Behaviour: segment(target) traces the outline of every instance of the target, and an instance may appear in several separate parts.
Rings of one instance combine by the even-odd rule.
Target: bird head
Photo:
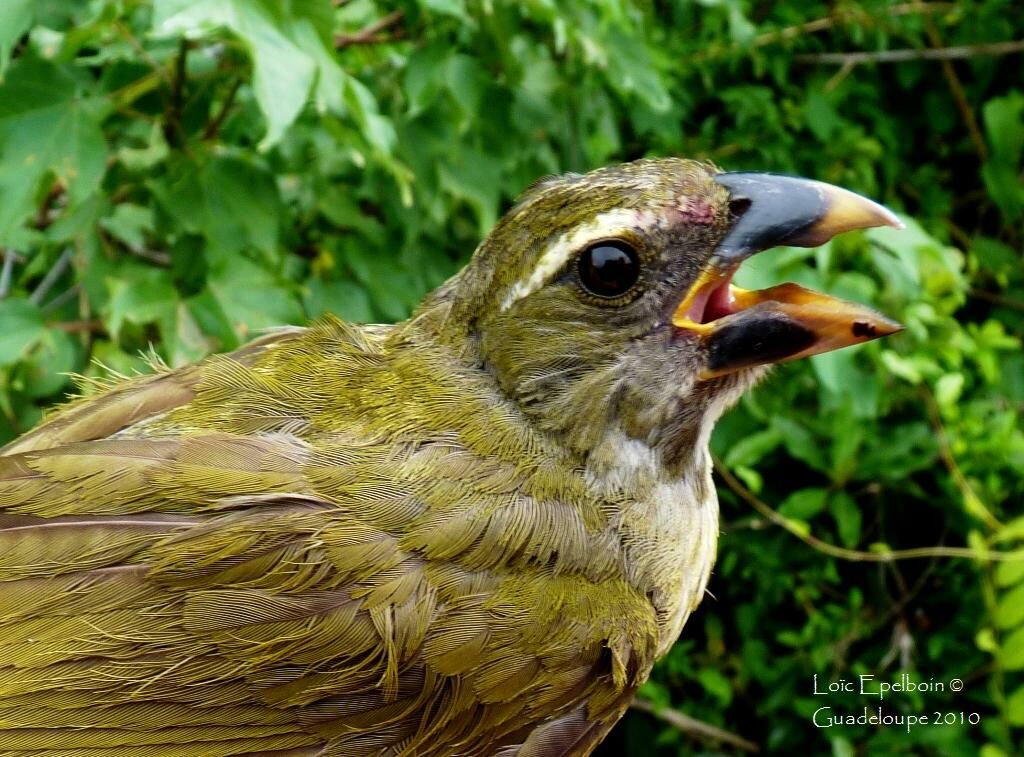
[[[720,172],[711,164],[677,159],[641,160],[596,171],[544,179],[528,189],[479,247],[469,265],[437,292],[427,306],[444,305],[442,335],[491,374],[505,395],[517,403],[528,420],[584,456],[601,444],[639,442],[654,450],[668,469],[685,469],[693,450],[703,448],[716,418],[775,363],[859,343],[897,331],[900,326],[869,309],[790,284],[749,292],[730,283],[744,259],[776,245],[815,246],[846,230],[882,225],[902,226],[893,213],[858,195],[821,182],[767,174]]]

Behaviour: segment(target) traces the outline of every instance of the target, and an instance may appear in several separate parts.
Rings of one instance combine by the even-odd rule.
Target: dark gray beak
[[[730,206],[739,218],[716,250],[715,257],[725,264],[735,264],[755,253],[776,246],[814,247],[823,244],[837,234],[856,229],[883,226],[903,228],[904,224],[888,209],[860,195],[826,183],[800,178],[762,173],[723,173],[715,177],[715,181],[730,190]]]

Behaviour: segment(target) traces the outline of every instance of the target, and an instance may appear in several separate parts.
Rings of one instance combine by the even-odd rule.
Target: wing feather
[[[620,591],[621,557],[614,544],[598,550],[608,518],[575,480],[545,466],[543,449],[498,408],[485,408],[466,421],[448,376],[429,378],[441,363],[435,355],[420,365],[406,352],[389,366],[383,329],[364,329],[329,321],[305,331],[274,334],[242,350],[178,371],[124,381],[96,399],[76,402],[0,452],[0,753],[50,757],[389,756],[439,757],[492,754],[497,744],[523,743],[522,755],[588,754],[634,670],[624,628],[650,635],[637,598]],[[438,408],[444,428],[423,430],[429,413],[396,400],[408,382]],[[567,717],[518,743],[509,736],[553,713]],[[584,725],[569,714],[577,701],[601,703]],[[395,429],[390,439],[367,429],[366,412]],[[520,453],[532,460],[524,472],[508,461]],[[344,384],[353,390],[344,398],[324,389]],[[309,382],[280,380],[280,375],[313,376]],[[476,439],[483,450],[474,452],[463,439]]]

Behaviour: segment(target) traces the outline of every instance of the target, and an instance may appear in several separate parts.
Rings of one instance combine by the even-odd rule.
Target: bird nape
[[[334,318],[271,333],[235,351],[182,368],[123,380],[88,398],[75,400],[0,451],[0,754],[173,757],[363,755],[547,757],[589,754],[615,723],[701,599],[714,561],[718,516],[707,445],[714,421],[773,364],[894,333],[900,327],[867,308],[788,284],[747,292],[729,283],[742,260],[773,245],[816,245],[847,229],[901,224],[891,213],[864,198],[823,183],[765,174],[723,173],[706,163],[664,158],[542,180],[529,189],[481,244],[466,268],[426,298],[409,320],[391,326],[353,325]]]

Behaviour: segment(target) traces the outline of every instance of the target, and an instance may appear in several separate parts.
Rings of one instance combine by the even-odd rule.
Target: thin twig
[[[955,484],[968,506],[968,511],[979,514],[989,527],[995,530],[1003,526],[1000,522],[986,506],[974,490],[960,468],[953,453],[945,427],[943,423],[938,405],[932,393],[926,386],[922,385],[920,389],[934,430],[936,434],[940,456]]]
[[[207,141],[216,137],[223,123],[226,119],[234,102],[235,97],[241,85],[242,81],[241,76],[234,80],[219,109],[215,116],[207,125],[202,135],[201,140]]]
[[[838,71],[826,82],[823,88],[825,92],[833,92],[849,75],[854,69],[857,64],[851,63],[847,63],[840,67]]]
[[[348,46],[360,44],[374,44],[384,42],[394,41],[395,37],[391,36],[383,37],[378,37],[379,33],[398,24],[404,17],[404,11],[397,10],[369,24],[359,31],[352,34],[339,34],[335,36],[334,44],[336,49],[340,50]]]
[[[136,52],[151,68],[156,75],[166,84],[170,85],[166,70],[162,65],[155,60],[124,23],[119,20],[114,20],[114,27]]]
[[[79,321],[59,322],[49,323],[48,327],[60,330],[66,333],[105,333],[105,327],[102,321],[96,320],[83,321]]]
[[[980,298],[1001,306],[1024,311],[1024,302],[1006,297],[998,294],[975,288],[971,288],[968,293],[972,296]]]
[[[827,30],[839,24],[858,22],[872,23],[878,20],[877,15],[858,8],[846,10],[841,10],[832,15],[773,31],[766,32],[756,36],[753,42],[753,47],[760,47],[779,41],[792,39],[805,34]],[[882,11],[886,16],[893,17],[915,14],[925,15],[945,12],[954,8],[956,4],[947,2],[920,3],[911,2],[890,6]]]
[[[705,740],[725,743],[744,751],[755,753],[760,751],[759,746],[755,743],[735,734],[695,718],[672,708],[666,707],[658,707],[646,700],[636,699],[631,704],[632,709],[649,714],[663,721],[686,735]]]
[[[848,561],[886,563],[897,560],[939,557],[962,558],[995,561],[1024,561],[1024,549],[1008,551],[977,550],[970,548],[940,546],[870,552],[839,547],[824,541],[808,533],[765,503],[752,492],[715,456],[715,469],[732,491],[765,517],[814,549],[825,554]]]
[[[946,225],[952,237],[965,249],[970,249],[974,243],[971,236],[950,219],[945,219]],[[920,196],[914,198],[920,200]]]
[[[161,267],[168,267],[172,265],[173,259],[169,253],[159,250],[152,250],[144,248],[135,248],[126,246],[129,252],[138,257]]]
[[[34,305],[39,306],[55,283],[70,265],[73,253],[71,248],[67,247],[46,274],[29,297],[29,301]]]
[[[58,309],[65,304],[75,299],[78,295],[81,289],[80,284],[75,284],[66,291],[56,297],[41,308],[42,312],[47,312]]]
[[[43,200],[37,212],[33,223],[33,227],[40,230],[46,229],[54,220],[54,216],[51,212],[54,204],[64,191],[64,183],[58,180],[53,183]]]
[[[757,49],[777,42],[790,40],[805,35],[827,30],[842,24],[859,23],[866,25],[876,25],[881,19],[880,13],[892,17],[914,14],[928,14],[941,13],[955,8],[955,3],[941,2],[926,3],[920,8],[916,2],[908,2],[894,5],[878,13],[855,9],[837,11],[831,15],[781,29],[765,32],[754,37],[751,46]],[[714,59],[727,52],[746,49],[743,45],[733,44],[724,48],[716,46],[716,49],[701,52],[694,56],[695,62]]]
[[[13,268],[15,262],[16,256],[12,249],[8,248],[4,250],[2,269],[0,269],[0,300],[5,299],[9,292],[12,278]]]
[[[933,49],[903,49],[868,52],[864,51],[840,53],[816,53],[795,55],[793,60],[801,63],[838,65],[870,63],[895,63],[922,60],[951,60],[1012,54],[1024,51],[1024,40],[1010,41]]]
[[[976,115],[968,100],[963,86],[951,60],[942,60],[941,63],[945,79],[970,136],[972,143],[980,161],[984,163],[988,157],[987,147],[978,125]],[[925,14],[924,19],[926,33],[929,43],[933,49],[943,49],[944,43],[933,19]]]
[[[175,61],[175,71],[171,88],[171,93],[165,110],[164,125],[164,137],[171,149],[186,146],[185,134],[182,122],[184,103],[184,88],[187,75],[186,61],[189,48],[188,40],[183,36],[179,39],[178,54]]]

